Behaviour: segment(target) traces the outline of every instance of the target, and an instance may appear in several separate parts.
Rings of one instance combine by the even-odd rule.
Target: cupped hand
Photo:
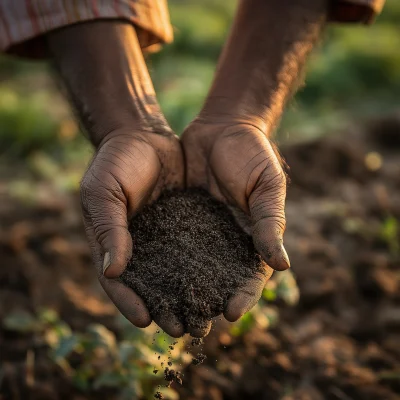
[[[155,200],[164,189],[183,187],[184,167],[181,145],[177,137],[170,132],[151,133],[144,131],[117,131],[110,134],[102,141],[81,183],[81,200],[85,227],[100,282],[105,291],[123,315],[133,324],[138,327],[147,327],[152,319],[142,299],[117,279],[122,273],[132,255],[132,240],[128,228],[128,220],[147,203]],[[172,336],[179,337],[184,333],[182,324],[172,315],[164,316],[153,316],[158,325]]]
[[[205,188],[216,198],[232,206],[238,221],[247,221],[250,227],[249,232],[253,238],[254,245],[265,261],[265,272],[255,276],[236,294],[229,299],[224,314],[225,318],[230,321],[235,321],[256,304],[260,297],[266,282],[272,274],[272,269],[283,270],[289,268],[289,260],[283,244],[283,235],[285,228],[285,219],[284,206],[286,194],[286,178],[278,155],[268,137],[258,128],[247,123],[194,121],[185,131],[182,138],[186,167],[186,182],[188,186],[200,186]]]

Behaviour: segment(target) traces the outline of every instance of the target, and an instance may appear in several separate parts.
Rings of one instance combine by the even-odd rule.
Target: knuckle
[[[252,219],[255,225],[253,226],[256,228],[259,226],[264,225],[264,223],[268,222],[268,225],[272,225],[276,226],[278,231],[284,232],[286,225],[286,221],[284,207],[284,199],[281,195],[274,196],[269,194],[267,198],[259,199],[251,205],[251,209]]]
[[[286,190],[286,176],[284,172],[279,164],[277,165],[274,161],[266,167],[261,175],[259,183],[260,188],[265,189],[272,189],[277,191],[280,190]]]
[[[281,170],[275,170],[265,169],[261,175],[251,195],[251,199],[252,207],[263,209],[270,209],[276,208],[278,211],[284,208],[284,204],[286,196],[286,180],[284,172]]]
[[[111,234],[114,227],[109,224],[93,223],[95,224],[93,224],[96,237],[99,243],[104,243],[110,235]]]
[[[267,213],[265,214],[260,216],[257,221],[254,228],[255,232],[257,231],[257,225],[260,225],[261,223],[268,222],[269,225],[274,225],[276,228],[276,234],[279,235],[286,230],[286,220],[284,215],[279,213],[280,214],[273,214]]]
[[[275,186],[271,186],[270,183],[266,186],[259,186],[252,194],[250,201],[250,205],[253,212],[257,212],[259,214],[265,214],[275,216],[279,216],[284,218],[284,206],[286,194],[285,190],[281,188]]]
[[[84,216],[86,218],[90,216],[93,224],[98,226],[109,223],[111,216],[112,218],[123,216],[126,209],[125,197],[122,188],[117,182],[113,184],[114,179],[106,184],[105,182],[97,178],[92,172],[88,171],[82,180],[80,186],[80,198]]]

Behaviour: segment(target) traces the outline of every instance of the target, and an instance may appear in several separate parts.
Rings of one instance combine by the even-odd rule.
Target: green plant
[[[59,365],[70,378],[75,386],[83,391],[105,388],[115,389],[121,400],[148,399],[154,394],[156,386],[163,383],[162,370],[155,374],[153,370],[163,362],[167,365],[167,360],[182,365],[189,363],[190,357],[182,351],[183,341],[173,342],[169,336],[157,330],[155,325],[143,331],[135,328],[121,317],[122,338],[118,340],[115,334],[102,325],[98,324],[92,324],[88,326],[85,332],[73,332],[69,326],[59,318],[56,312],[46,309],[34,316],[26,312],[13,312],[4,319],[3,325],[6,329],[25,333],[30,332],[40,336],[49,347],[49,355],[52,360]],[[159,389],[167,398],[173,400],[177,398],[175,391],[171,388],[164,387]],[[79,359],[78,367],[73,368],[70,360],[72,355]]]
[[[379,238],[384,241],[387,245],[391,253],[395,255],[399,254],[400,248],[400,237],[399,222],[396,218],[392,216],[388,216],[381,224],[379,234]]]
[[[273,275],[273,278],[268,281],[263,291],[262,296],[258,304],[231,327],[230,333],[235,336],[240,336],[249,331],[255,326],[258,326],[264,329],[273,326],[278,322],[279,316],[278,308],[273,304],[280,300],[291,306],[295,305],[298,301],[299,297],[299,290],[292,272],[290,270],[282,272],[278,272]]]

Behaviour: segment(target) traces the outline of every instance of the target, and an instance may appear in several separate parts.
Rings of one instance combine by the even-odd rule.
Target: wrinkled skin
[[[81,188],[81,198],[85,227],[100,283],[122,314],[135,326],[146,327],[151,323],[151,317],[142,299],[135,293],[116,279],[124,270],[132,254],[132,242],[127,221],[147,203],[155,200],[164,189],[183,187],[184,166],[181,145],[176,136],[169,132],[153,133],[138,131],[125,132],[118,131],[108,135],[106,140],[101,143],[82,181]],[[178,337],[184,334],[183,328],[173,315],[166,316],[154,316],[155,321],[171,336]]]
[[[255,277],[238,293],[231,298],[224,313],[228,321],[236,320],[256,303],[273,269],[284,270],[290,265],[281,241],[285,227],[284,206],[286,185],[284,173],[265,131],[276,124],[297,81],[307,56],[319,38],[330,8],[327,0],[298,0],[282,6],[281,0],[241,0],[229,36],[222,52],[213,83],[199,118],[190,125],[183,136],[184,160],[179,141],[168,130],[158,129],[166,124],[156,100],[155,93],[134,27],[126,21],[111,20],[69,25],[48,34],[48,44],[78,112],[92,142],[98,150],[82,184],[82,200],[86,227],[100,281],[108,294],[123,314],[136,326],[145,327],[152,321],[141,299],[115,279],[122,273],[132,252],[132,244],[127,228],[127,220],[147,202],[154,200],[163,189],[184,186],[203,186],[213,195],[238,210],[234,215],[243,222],[247,217],[255,246],[266,262],[265,273]],[[154,316],[157,323],[172,336],[182,336],[183,327],[172,315]],[[200,332],[189,332],[196,336],[204,336],[210,327]],[[268,34],[260,34],[268,26]]]
[[[255,305],[261,295],[262,290],[272,273],[272,268],[280,270],[286,269],[289,263],[282,244],[282,237],[285,225],[283,210],[286,186],[284,173],[269,141],[261,131],[249,125],[204,124],[194,122],[185,132],[182,139],[186,160],[185,167],[180,142],[173,134],[166,132],[161,134],[116,132],[108,137],[100,146],[82,181],[81,190],[82,205],[86,230],[101,285],[125,317],[138,327],[147,327],[151,322],[151,317],[142,299],[130,289],[116,279],[123,271],[132,255],[132,244],[127,222],[143,205],[156,199],[163,189],[184,187],[184,168],[186,168],[186,185],[204,187],[217,198],[239,209],[248,216],[255,245],[267,262],[264,274],[255,277],[239,292],[230,299],[223,315],[230,321],[234,321]],[[173,315],[153,316],[158,325],[174,338],[185,334],[183,325]],[[210,326],[200,331],[187,326],[191,335],[201,337],[208,333]],[[110,265],[104,270],[104,261]]]
[[[272,274],[272,269],[283,270],[289,268],[289,260],[283,245],[283,235],[285,228],[284,204],[286,193],[286,178],[279,159],[266,135],[254,126],[242,123],[211,123],[195,121],[187,128],[182,137],[186,166],[186,185],[191,186],[202,186],[218,199],[236,208],[237,219],[243,226],[243,221],[247,220],[255,246],[265,261],[265,272],[248,281],[247,285],[230,299],[224,312],[225,319],[235,321],[256,304],[260,297],[266,282]]]

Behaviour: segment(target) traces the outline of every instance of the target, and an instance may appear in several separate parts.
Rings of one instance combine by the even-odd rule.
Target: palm
[[[133,135],[119,135],[107,141],[94,159],[83,180],[83,187],[90,186],[92,181],[96,181],[101,184],[100,190],[104,187],[126,204],[128,215],[134,214],[146,203],[155,200],[163,189],[183,186],[183,158],[180,144],[177,138],[172,135],[168,136],[152,134],[137,134]],[[90,187],[91,196],[98,186]]]
[[[187,162],[187,182],[189,186],[202,186],[207,188],[212,195],[238,208],[250,216],[250,204],[254,203],[262,185],[264,194],[270,187],[271,192],[285,187],[285,177],[278,158],[274,151],[272,146],[263,133],[254,127],[244,126],[233,126],[223,130],[217,126],[212,127],[206,126],[207,134],[203,135],[201,129],[188,130],[183,137],[183,141]],[[275,217],[279,225],[284,229],[284,217],[283,213]],[[284,201],[284,189],[282,195],[275,199],[281,203]]]
[[[240,218],[239,222],[248,221],[255,246],[267,263],[264,276],[257,276],[247,284],[244,289],[230,300],[224,315],[230,320],[235,320],[244,312],[253,306],[260,296],[263,286],[272,273],[271,267],[280,270],[285,269],[290,265],[282,243],[282,238],[285,227],[284,206],[286,187],[285,175],[281,167],[279,159],[267,137],[259,130],[253,126],[242,124],[204,124],[194,122],[185,132],[182,139],[186,158],[187,186],[201,186],[207,188],[212,195],[232,206],[241,212],[234,215]]]
[[[82,182],[81,193],[85,227],[101,285],[125,317],[137,326],[144,327],[151,323],[151,317],[142,299],[131,290],[116,279],[121,275],[132,255],[132,242],[128,227],[129,218],[137,212],[145,203],[155,200],[163,189],[183,186],[183,156],[180,144],[177,138],[171,134],[130,133],[126,134],[120,132],[105,142],[95,156]],[[181,336],[183,328],[174,321],[169,325],[157,320],[159,324],[173,336]]]

